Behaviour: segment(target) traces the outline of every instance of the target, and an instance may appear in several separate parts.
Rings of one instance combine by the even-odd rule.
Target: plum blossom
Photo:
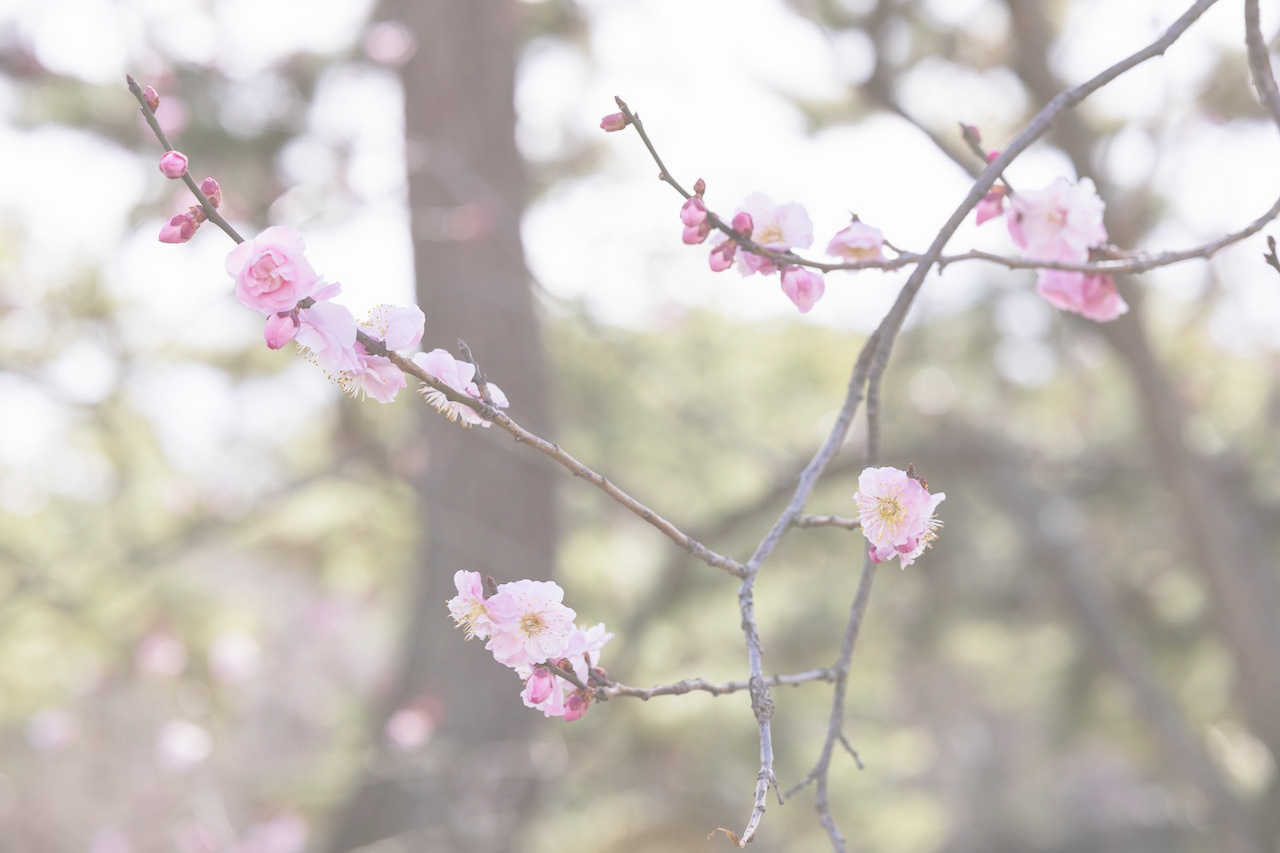
[[[448,601],[448,609],[458,627],[464,628],[467,640],[476,637],[486,640],[494,633],[494,624],[487,607],[483,580],[479,572],[460,570],[454,574],[454,582],[459,594]]]
[[[738,216],[747,215],[745,233],[758,244],[766,248],[782,252],[795,248],[807,248],[813,243],[813,227],[809,215],[803,206],[797,203],[777,205],[764,193],[756,193],[747,197],[735,215],[733,229],[743,233]],[[774,262],[765,257],[742,251],[738,256],[738,270],[745,276],[758,272],[766,275],[775,272],[777,268]]]
[[[438,348],[426,353],[419,353],[413,357],[414,363],[455,391],[478,399],[482,396],[475,380],[475,365],[455,358],[444,349]],[[487,428],[491,422],[481,417],[475,410],[464,404],[451,401],[441,392],[424,384],[420,390],[427,402],[451,420],[461,421],[464,426],[479,425]],[[507,397],[495,383],[487,382],[487,388],[495,406],[504,407],[510,405]]]
[[[616,132],[625,129],[631,122],[623,112],[617,112],[605,116],[600,123],[600,127],[607,132]]]
[[[542,667],[530,667],[521,696],[526,706],[542,711],[546,717],[563,717],[567,722],[580,718],[590,701],[576,685]],[[572,671],[583,684],[589,684],[593,671],[597,669],[601,649],[613,636],[602,623],[587,629],[575,628],[564,654],[556,663],[562,669]]]
[[[1088,275],[1084,273],[1051,269],[1041,269],[1038,274],[1036,291],[1051,304],[1062,310],[1079,314],[1097,322],[1110,322],[1128,311],[1129,307],[1120,295],[1112,278],[1107,275]]]
[[[158,238],[160,242],[175,244],[189,241],[200,225],[208,218],[202,206],[191,206],[187,212],[172,216],[162,228]]]
[[[160,158],[159,165],[160,171],[169,179],[179,179],[187,172],[188,164],[188,158],[179,151],[168,151]]]
[[[236,280],[236,298],[246,307],[266,313],[272,313],[292,310],[300,300],[313,295],[320,284],[320,279],[304,256],[304,245],[301,235],[293,229],[281,226],[271,226],[254,238],[240,243],[229,254],[226,261],[226,271]]]
[[[406,384],[404,373],[386,357],[370,354],[358,340],[353,344],[360,368],[341,372],[335,379],[344,392],[352,396],[362,394],[388,404]],[[360,331],[383,342],[387,349],[393,351],[417,346],[422,337],[425,319],[421,309],[414,305],[403,307],[384,304],[375,307],[366,322],[359,325]]]
[[[1007,196],[1004,186],[996,186],[978,203],[975,209],[976,224],[980,225],[989,220],[997,217],[1004,213],[1004,207]]]
[[[359,357],[356,351],[356,322],[348,309],[341,305],[326,301],[320,301],[304,309],[298,309],[299,328],[295,337],[296,342],[306,351],[306,356],[333,378],[346,371],[356,371],[360,369]]]
[[[881,230],[868,225],[861,221],[854,221],[836,234],[829,243],[826,251],[828,255],[839,257],[848,261],[860,261],[883,260],[883,249],[884,239]]]
[[[1007,218],[1009,231],[1014,243],[1032,258],[1046,261],[1079,262],[1087,261],[1089,248],[1105,242],[1107,235],[1103,221],[1104,203],[1098,196],[1091,178],[1084,178],[1074,184],[1063,178],[1058,178],[1046,188],[1038,191],[1019,191],[1010,199],[1010,214]]]
[[[562,603],[563,589],[553,582],[521,580],[500,585],[496,594],[485,600],[485,607],[493,623],[493,633],[486,646],[500,663],[514,667],[543,663],[566,654],[574,629],[575,612]]]
[[[801,313],[807,313],[822,296],[826,287],[820,273],[797,266],[792,266],[785,269],[781,277],[781,286],[783,291],[795,305]]]
[[[891,467],[866,468],[859,477],[859,491],[853,496],[858,506],[861,528],[870,545],[870,557],[876,563],[898,557],[903,568],[911,564],[936,537],[936,530],[942,524],[934,516],[937,505],[946,497],[942,492],[932,496],[920,480],[899,469]]]

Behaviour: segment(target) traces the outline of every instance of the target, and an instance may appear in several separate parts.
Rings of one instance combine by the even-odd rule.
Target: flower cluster
[[[1008,195],[1007,225],[1013,242],[1035,260],[1068,263],[1086,263],[1090,257],[1090,250],[1106,241],[1107,233],[1103,223],[1104,203],[1098,196],[1092,180],[1084,178],[1073,184],[1063,178],[1058,178],[1043,190],[1010,193],[1004,188],[992,190],[977,207],[978,224],[1004,214],[1004,201]],[[1109,275],[1049,269],[1040,269],[1037,278],[1037,292],[1057,308],[1082,315],[1098,322],[1109,322],[1129,310]]]
[[[866,468],[859,477],[859,489],[853,496],[858,508],[860,526],[869,544],[869,554],[872,561],[878,563],[897,557],[903,569],[914,562],[934,540],[941,525],[935,514],[937,506],[945,497],[945,493],[929,494],[927,482],[915,476],[913,468],[904,471],[892,467]]]
[[[454,577],[458,595],[448,601],[448,609],[458,626],[465,630],[467,639],[482,638],[497,661],[513,669],[525,683],[521,695],[526,706],[540,710],[548,717],[563,717],[567,722],[579,719],[591,703],[595,685],[607,683],[607,674],[597,666],[601,649],[614,636],[601,624],[585,629],[575,626],[575,611],[562,604],[563,589],[553,582],[524,580],[496,585],[489,579],[487,585],[478,572],[458,571]]]

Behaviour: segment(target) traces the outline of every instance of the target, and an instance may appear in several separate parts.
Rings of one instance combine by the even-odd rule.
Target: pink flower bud
[[[697,197],[700,198],[704,195],[706,188],[705,182],[701,177],[695,181],[694,188],[694,192]]]
[[[743,236],[749,238],[753,232],[754,226],[752,218],[750,214],[744,211],[736,214],[733,218],[731,225],[732,229]]]
[[[716,245],[712,250],[709,257],[709,266],[713,272],[720,272],[728,269],[733,263],[738,247],[736,242],[727,239]]]
[[[534,705],[543,703],[550,697],[554,687],[555,677],[544,667],[536,665],[526,683],[528,701]]]
[[[159,236],[161,242],[177,244],[186,242],[191,239],[202,220],[196,217],[192,212],[188,212],[171,217],[162,229]]]
[[[581,718],[589,706],[589,700],[579,692],[575,692],[566,699],[563,717],[566,722],[571,722]]]
[[[686,226],[683,230],[682,239],[685,244],[694,245],[704,242],[709,235],[711,228],[710,223],[705,221],[700,224]]]
[[[695,196],[686,200],[682,206],[680,213],[681,221],[687,226],[698,226],[702,224],[706,218],[707,212],[705,204],[701,198]]]
[[[144,88],[143,93],[144,99],[148,107],[153,113],[159,108],[160,100],[158,93],[153,87],[148,85]]]
[[[162,173],[167,177],[171,179],[177,179],[182,177],[187,171],[188,161],[187,157],[178,151],[169,151],[164,154],[160,160],[159,167]]]
[[[824,293],[825,285],[821,275],[805,268],[794,266],[785,269],[782,275],[781,285],[784,292],[802,313],[807,313]]]
[[[210,176],[201,183],[200,188],[201,192],[207,197],[212,205],[216,208],[221,204],[222,197],[219,183]]]
[[[616,132],[624,129],[631,123],[623,112],[618,112],[606,116],[601,120],[600,127],[607,132]]]
[[[297,310],[276,313],[268,316],[264,332],[264,336],[268,347],[274,350],[282,347],[293,340],[298,333],[300,326]]]

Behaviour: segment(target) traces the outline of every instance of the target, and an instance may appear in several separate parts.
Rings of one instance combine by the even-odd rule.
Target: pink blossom
[[[333,378],[345,371],[358,371],[361,367],[356,349],[356,322],[350,311],[343,306],[332,302],[317,302],[308,308],[297,310],[300,327],[295,338],[296,342],[307,351],[305,355]]]
[[[159,241],[172,244],[183,243],[191,239],[197,229],[206,217],[202,207],[194,206],[185,213],[173,215],[163,227],[159,236]]]
[[[168,151],[160,158],[159,165],[160,170],[167,178],[174,179],[179,179],[187,172],[188,162],[188,158],[180,152],[176,151]]]
[[[1004,211],[1004,205],[1006,197],[1003,187],[997,187],[985,195],[975,208],[976,214],[976,224],[980,225],[993,218],[1000,216]]]
[[[754,230],[754,223],[750,214],[744,211],[740,211],[734,215],[731,224],[731,228],[737,233],[746,238],[750,238]]]
[[[453,576],[458,595],[448,601],[448,609],[457,626],[464,628],[467,640],[476,637],[487,640],[493,634],[494,624],[487,608],[483,580],[480,572],[460,570]]]
[[[781,286],[783,291],[792,301],[801,313],[807,313],[822,296],[826,288],[822,276],[817,272],[797,266],[785,268],[781,278]]]
[[[522,697],[527,706],[534,707],[546,702],[550,697],[558,679],[544,666],[534,666],[530,675],[526,680],[525,689]]]
[[[688,245],[696,245],[704,242],[709,235],[711,230],[711,223],[704,221],[697,225],[693,225],[685,226],[682,231],[682,242]]]
[[[853,496],[858,506],[861,528],[870,546],[870,558],[877,563],[898,556],[903,568],[911,564],[936,537],[936,531],[940,524],[934,517],[936,507],[946,497],[942,492],[932,496],[922,482],[896,467],[866,468],[859,477],[859,490]]]
[[[477,383],[473,381],[475,370],[474,364],[456,359],[444,349],[437,348],[427,353],[419,353],[413,357],[413,361],[426,372],[457,392],[480,400],[480,391]],[[425,384],[420,390],[427,402],[451,420],[461,421],[464,426],[479,425],[487,428],[491,422],[483,418],[473,409],[464,404],[451,401],[441,392]],[[487,382],[487,388],[495,406],[503,408],[509,405],[507,397],[495,383]]]
[[[599,624],[587,629],[575,628],[562,657],[555,663],[562,668],[572,670],[582,683],[589,683],[592,673],[598,666],[601,648],[615,635],[606,631],[604,624]],[[528,681],[521,697],[527,706],[542,711],[546,717],[565,717],[570,720],[578,717],[566,717],[566,712],[571,702],[571,698],[579,689],[571,682],[559,676],[554,676],[553,688],[542,701],[533,701]],[[526,678],[533,674],[531,668]]]
[[[709,257],[709,267],[714,272],[720,272],[726,270],[732,265],[738,250],[738,244],[731,238],[727,238],[712,248]]]
[[[292,310],[300,300],[312,295],[319,284],[319,278],[304,256],[304,245],[301,235],[293,229],[281,226],[271,226],[253,239],[240,243],[228,254],[225,270],[235,279],[237,299],[246,307],[266,313]]]
[[[704,201],[700,198],[696,196],[688,198],[681,207],[680,216],[682,222],[686,227],[701,226],[707,217],[707,210]]]
[[[399,390],[407,385],[403,372],[386,357],[372,354],[357,340],[354,346],[359,368],[341,372],[335,379],[344,392],[351,396],[364,395],[385,403],[393,401]],[[375,307],[366,322],[359,327],[364,333],[383,342],[388,349],[393,351],[417,346],[422,337],[425,317],[417,306],[402,307],[383,304]]]
[[[1075,262],[1087,259],[1089,248],[1105,242],[1107,235],[1103,221],[1104,203],[1097,195],[1092,179],[1085,178],[1073,184],[1059,177],[1045,189],[1037,191],[1020,191],[1011,197],[1008,226],[1012,240],[1032,258],[1052,261]]]
[[[1036,289],[1049,303],[1062,310],[1079,314],[1097,322],[1110,322],[1128,311],[1128,306],[1120,295],[1112,278],[1107,275],[1090,275],[1080,272],[1046,269],[1042,269],[1038,273]]]
[[[208,177],[200,184],[200,190],[209,200],[212,206],[216,208],[220,206],[222,199],[221,191],[219,183],[213,177]]]
[[[751,239],[761,246],[775,251],[784,252],[794,248],[808,248],[813,242],[813,226],[806,210],[798,203],[775,205],[769,197],[762,193],[755,193],[745,199],[733,222],[735,230],[739,230],[737,217],[745,213],[749,218]],[[744,276],[755,273],[770,274],[777,270],[776,264],[768,258],[743,251],[738,256],[738,269]]]
[[[600,127],[607,132],[615,132],[625,129],[630,123],[625,114],[620,112],[607,115],[600,121]]]
[[[842,258],[849,261],[883,260],[883,235],[880,229],[872,227],[861,221],[854,221],[836,234],[829,243],[826,251],[828,255]]]
[[[292,311],[282,312],[268,315],[264,335],[267,346],[272,349],[279,349],[294,339],[300,328],[300,324],[297,308]]]
[[[563,717],[567,723],[580,719],[590,705],[590,699],[583,695],[581,691],[576,691],[566,699]]]
[[[541,663],[563,656],[573,635],[575,611],[562,604],[563,590],[555,582],[521,580],[500,585],[496,594],[486,600],[485,605],[493,624],[493,633],[486,646],[500,663],[514,667]]]

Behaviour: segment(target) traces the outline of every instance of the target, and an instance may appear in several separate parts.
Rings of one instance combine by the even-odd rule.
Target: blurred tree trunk
[[[392,756],[377,758],[336,822],[329,850],[348,851],[393,836],[400,844],[386,849],[494,851],[514,849],[513,837],[528,810],[534,779],[528,736],[539,717],[520,703],[518,678],[454,629],[444,604],[454,593],[453,574],[462,569],[490,574],[500,581],[523,577],[546,579],[552,576],[556,539],[554,469],[497,431],[467,430],[424,408],[423,430],[430,459],[417,485],[425,501],[425,552],[409,602],[408,626],[394,693],[380,718],[415,701],[439,702],[438,727],[419,762],[394,770]],[[381,17],[403,21],[419,39],[415,55],[403,66],[410,198],[419,303],[426,315],[425,349],[442,346],[457,353],[456,340],[465,340],[486,375],[510,396],[514,417],[545,435],[551,419],[542,348],[520,242],[519,227],[525,187],[522,163],[514,143],[515,3],[504,0],[388,0]]]

